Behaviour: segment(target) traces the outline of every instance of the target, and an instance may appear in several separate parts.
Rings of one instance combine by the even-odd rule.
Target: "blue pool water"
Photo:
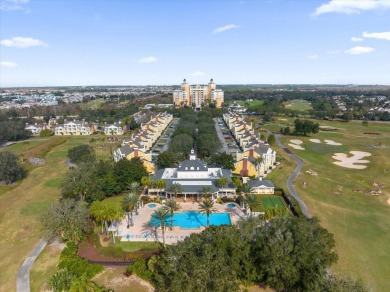
[[[231,203],[227,204],[227,207],[230,208],[234,208],[237,206],[235,204]]]
[[[148,207],[151,208],[155,208],[156,206],[156,204],[149,204]]]
[[[181,213],[175,213],[173,216],[173,226],[178,226],[184,229],[196,229],[202,226],[207,227],[207,216],[199,212],[193,211],[188,211]],[[209,215],[209,219],[210,225],[218,226],[221,225],[231,225],[231,222],[229,213],[214,213]],[[149,224],[151,226],[160,226],[160,221],[152,215],[151,220]],[[166,221],[166,226],[170,226],[171,222],[171,218],[169,215]]]

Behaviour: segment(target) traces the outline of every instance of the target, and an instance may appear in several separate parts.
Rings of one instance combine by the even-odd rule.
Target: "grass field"
[[[390,207],[387,202],[390,195],[390,172],[385,170],[390,168],[390,148],[374,149],[369,146],[381,143],[390,147],[390,123],[369,122],[368,130],[362,127],[361,122],[317,121],[322,125],[338,128],[336,132],[321,132],[311,137],[281,137],[282,142],[287,145],[290,139],[299,139],[303,141],[302,147],[307,150],[291,150],[303,160],[304,168],[294,183],[295,188],[307,205],[310,212],[321,220],[321,224],[334,234],[336,242],[336,249],[339,256],[338,262],[333,266],[333,270],[339,274],[360,278],[375,291],[388,291],[390,284],[390,253],[388,248],[390,240]],[[332,155],[336,152],[346,153],[353,150],[369,152],[373,155],[367,158],[369,162],[366,169],[359,170],[344,168],[333,164]],[[285,186],[285,179],[292,171],[289,157],[278,147],[274,146],[281,163],[282,170],[274,170],[267,178],[271,179],[277,185]],[[265,127],[278,131],[280,125],[292,124],[292,118],[285,121],[276,119],[277,123]],[[375,184],[379,182],[385,185],[381,188],[382,194],[378,196],[369,196],[363,192],[379,189]],[[330,139],[343,144],[342,146],[332,146],[324,144],[323,139]],[[322,144],[313,144],[308,138],[316,138],[322,140]],[[363,133],[367,131],[380,133],[374,137]],[[311,169],[318,173],[317,177],[305,172]]]
[[[263,104],[264,102],[261,100],[255,100],[251,102],[249,102],[238,100],[240,101],[236,101],[236,103],[242,106],[244,106],[248,108],[248,111],[252,111],[258,109],[256,108],[260,108]]]
[[[83,109],[91,109],[95,110],[100,108],[103,103],[104,105],[105,101],[103,98],[98,98],[100,99],[91,100],[87,102],[83,103],[79,103],[79,106]]]
[[[32,250],[42,236],[40,221],[40,214],[59,198],[60,190],[60,186],[62,179],[67,171],[66,159],[63,154],[71,147],[88,142],[89,137],[53,137],[44,140],[35,138],[29,141],[28,148],[21,143],[13,145],[2,150],[3,151],[12,151],[18,155],[22,153],[25,157],[32,156],[45,158],[46,165],[41,167],[36,167],[28,166],[28,162],[24,163],[29,170],[28,176],[22,181],[11,187],[7,186],[0,186],[0,232],[2,235],[0,239],[0,271],[0,283],[1,291],[15,291],[17,271],[24,260]],[[45,272],[43,266],[37,276],[48,275],[51,271],[53,267],[48,266]],[[36,280],[33,273],[31,281]]]
[[[300,100],[292,100],[284,104],[286,108],[291,110],[298,111],[306,111],[312,109],[311,103],[305,100],[298,99]]]

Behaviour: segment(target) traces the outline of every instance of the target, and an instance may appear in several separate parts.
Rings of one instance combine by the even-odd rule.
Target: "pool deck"
[[[134,216],[133,217],[134,226],[132,226],[127,229],[127,218],[124,218],[120,223],[118,229],[118,233],[121,238],[121,241],[163,241],[161,227],[156,228],[153,226],[148,226],[153,213],[163,205],[157,203],[150,203],[142,207],[138,210],[139,214]],[[168,226],[165,230],[165,242],[168,244],[173,244],[184,239],[194,233],[201,233],[206,227],[202,227],[199,229],[182,229],[179,227],[173,227],[172,231]],[[231,223],[236,224],[240,217],[246,216],[237,203],[235,208],[228,208],[227,205],[233,203],[226,203],[224,204],[214,204],[214,208],[216,209],[216,213],[230,213]],[[187,211],[199,211],[198,207],[198,203],[194,202],[192,203],[180,203],[180,212]],[[153,208],[149,207],[150,204],[154,204],[157,206]]]

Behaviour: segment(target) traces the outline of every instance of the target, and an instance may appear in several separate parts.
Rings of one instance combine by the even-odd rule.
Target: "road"
[[[17,278],[16,289],[17,292],[29,292],[30,290],[30,270],[34,262],[46,245],[48,243],[43,239],[41,239],[30,254],[25,260],[21,266],[18,272]]]
[[[230,151],[225,140],[222,132],[221,129],[218,124],[218,118],[214,118],[215,126],[218,137],[221,143],[221,147],[219,152],[224,152],[228,154],[230,154]]]
[[[299,196],[296,191],[293,185],[293,182],[297,176],[300,172],[303,166],[303,163],[301,159],[294,154],[287,148],[283,145],[279,138],[278,134],[274,134],[277,144],[292,158],[297,162],[297,165],[293,172],[288,178],[286,182],[288,191],[294,198],[298,203],[302,211],[302,212],[306,217],[311,218],[310,212],[308,211],[307,207],[304,202]]]

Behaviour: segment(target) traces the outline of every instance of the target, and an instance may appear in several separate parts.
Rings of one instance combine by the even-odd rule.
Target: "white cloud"
[[[331,55],[335,55],[340,53],[340,50],[334,50],[332,51],[327,51],[326,53]]]
[[[48,44],[45,43],[40,40],[26,37],[14,37],[10,39],[5,39],[0,41],[0,44],[7,47],[26,48],[35,46],[39,46],[48,47]]]
[[[18,66],[16,63],[7,61],[1,61],[0,63],[0,67],[2,67],[13,68]]]
[[[386,32],[384,32],[370,33],[364,32],[363,35],[364,38],[370,38],[386,40],[390,40],[390,31]]]
[[[374,50],[375,52],[375,48],[370,47],[356,46],[350,49],[345,51],[346,53],[355,55],[359,55],[373,52]]]
[[[318,57],[318,55],[314,54],[312,55],[308,55],[307,58],[310,59],[317,59]]]
[[[139,63],[150,63],[157,62],[158,60],[157,58],[153,56],[148,56],[150,57],[145,57],[138,60],[136,61]]]
[[[240,26],[234,24],[231,24],[227,25],[220,27],[214,29],[213,32],[214,33],[220,33],[228,30],[235,29],[239,28]]]
[[[3,0],[1,4],[0,2],[0,11],[10,11],[25,10],[23,6],[23,4],[25,4],[29,2],[29,0]]]
[[[359,13],[366,10],[385,9],[390,9],[390,0],[330,0],[329,2],[320,6],[316,8],[314,15],[318,15],[326,13],[343,13],[348,14]]]
[[[351,41],[355,42],[359,42],[363,41],[363,38],[356,37],[352,37],[351,40]]]
[[[200,71],[196,71],[188,75],[195,76],[203,76],[206,74],[204,72]]]

